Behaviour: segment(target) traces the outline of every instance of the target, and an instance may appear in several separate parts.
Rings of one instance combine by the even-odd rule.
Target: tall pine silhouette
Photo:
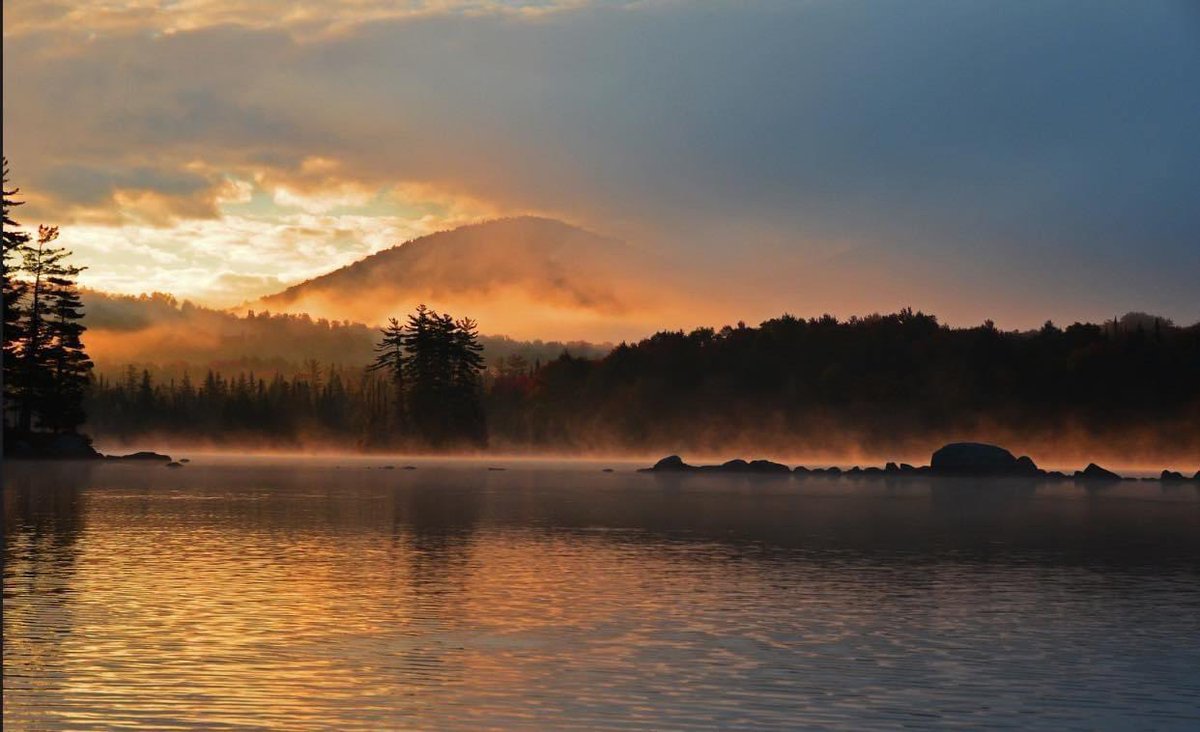
[[[35,244],[30,244],[29,236],[18,230],[9,215],[10,208],[20,204],[11,198],[18,190],[4,187],[4,359],[6,428],[10,409],[16,412],[16,430],[26,435],[36,428],[56,433],[74,432],[85,420],[83,405],[92,367],[83,345],[83,309],[76,278],[83,268],[69,264],[70,251],[54,245],[59,235],[58,227],[40,226]]]

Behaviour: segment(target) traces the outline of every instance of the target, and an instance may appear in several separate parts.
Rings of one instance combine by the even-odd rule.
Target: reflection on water
[[[1200,723],[1200,491],[1130,483],[1090,493],[1070,485],[750,479],[713,476],[681,479],[544,466],[489,473],[475,464],[394,472],[307,463],[304,468],[195,466],[177,472],[142,466],[4,466],[4,722],[6,728],[391,728],[832,727],[963,726],[1196,728]]]

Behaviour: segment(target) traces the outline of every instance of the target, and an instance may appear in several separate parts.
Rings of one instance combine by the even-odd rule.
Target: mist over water
[[[644,475],[616,462],[444,460],[393,460],[263,457],[254,460],[200,456],[183,471],[131,465],[4,465],[4,724],[8,729],[184,728],[369,729],[392,728],[741,728],[963,726],[1195,729],[1200,718],[1200,494],[1195,487],[1130,482],[1103,489],[1017,481],[795,479]]]

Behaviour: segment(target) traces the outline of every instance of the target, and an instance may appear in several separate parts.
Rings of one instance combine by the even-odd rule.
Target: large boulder
[[[791,472],[790,468],[786,465],[763,459],[751,460],[746,469],[750,472],[769,474],[786,474]]]
[[[983,443],[962,442],[947,444],[932,454],[930,468],[936,474],[961,475],[1017,475],[1028,474],[1037,470],[1032,460],[1026,457],[1019,460],[1009,451],[999,446]]]
[[[695,467],[684,463],[681,457],[677,455],[672,455],[661,459],[650,468],[643,468],[638,472],[680,472],[694,470]]]
[[[1092,481],[1116,481],[1121,480],[1121,476],[1111,471],[1105,469],[1094,463],[1090,463],[1084,470],[1075,472],[1074,477],[1079,480]]]

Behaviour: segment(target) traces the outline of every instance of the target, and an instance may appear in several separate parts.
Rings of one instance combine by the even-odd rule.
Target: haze
[[[52,5],[32,0],[6,0],[4,7],[4,150],[25,199],[20,222],[57,224],[86,271],[84,285],[112,292],[166,291],[210,305],[229,306],[270,294],[416,236],[500,216],[543,214],[622,241],[662,263],[645,280],[663,284],[620,333],[583,307],[556,338],[639,337],[654,329],[760,319],[783,312],[851,314],[915,306],[957,325],[991,318],[1004,328],[1107,318],[1129,310],[1151,311],[1187,324],[1199,319],[1200,130],[1200,12],[1193,2],[918,3],[485,1],[393,3],[81,2]],[[527,335],[544,326],[519,293],[511,312],[489,310],[485,331]]]

